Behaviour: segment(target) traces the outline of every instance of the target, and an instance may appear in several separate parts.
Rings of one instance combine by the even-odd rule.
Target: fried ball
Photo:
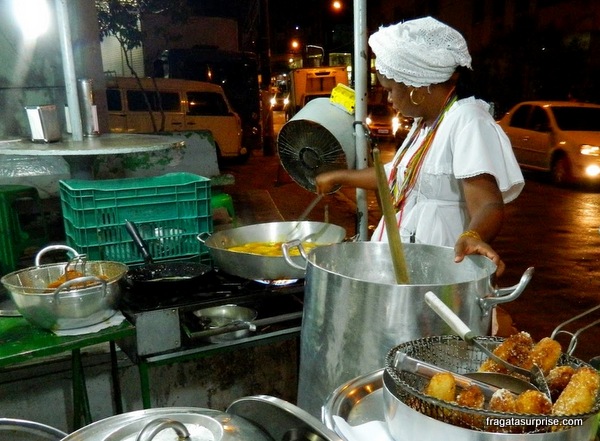
[[[481,388],[475,385],[472,385],[467,388],[460,391],[457,396],[456,399],[457,404],[468,407],[482,409],[485,402],[485,398]]]
[[[560,343],[550,338],[546,337],[533,346],[529,357],[532,365],[534,364],[538,366],[542,371],[546,375],[555,367],[560,357],[562,350]]]
[[[498,389],[492,396],[489,403],[489,410],[493,411],[511,413],[515,412],[516,401],[516,397],[513,393],[506,389]]]
[[[533,341],[529,333],[524,332],[520,332],[507,338],[494,349],[493,353],[502,359],[512,364],[529,370],[532,366],[529,355],[533,347]],[[508,369],[488,358],[479,368],[479,372],[487,372],[510,373]]]
[[[546,380],[551,394],[551,398],[553,402],[557,402],[556,401],[570,380],[575,371],[575,369],[571,366],[566,365],[564,366],[558,366],[554,368],[550,371],[546,377]]]
[[[425,394],[444,401],[453,402],[455,401],[456,393],[456,381],[453,375],[448,372],[434,374],[426,386],[424,392]]]
[[[532,414],[541,415],[550,414],[552,407],[552,403],[546,395],[537,390],[526,390],[517,396],[515,403],[515,413]]]
[[[551,412],[556,415],[571,415],[588,413],[593,409],[600,386],[600,374],[595,369],[585,366],[577,369],[564,389],[554,404]]]

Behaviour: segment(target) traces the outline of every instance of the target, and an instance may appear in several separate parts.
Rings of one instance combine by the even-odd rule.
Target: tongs
[[[475,346],[494,361],[511,372],[519,374],[526,378],[541,392],[550,398],[550,391],[544,375],[540,367],[534,364],[530,370],[514,365],[501,358],[495,354],[487,347],[477,340],[475,333],[446,305],[432,292],[430,291],[425,294],[425,301],[463,340]]]
[[[600,319],[598,319],[585,326],[580,328],[574,332],[561,329],[565,326],[595,311],[600,309],[600,304],[596,306],[587,310],[582,313],[571,318],[558,325],[553,331],[550,338],[555,340],[556,336],[561,333],[566,334],[571,336],[567,350],[565,352],[570,355],[573,353],[577,345],[577,341],[578,337],[582,332],[595,325],[600,324]]]
[[[419,375],[425,378],[431,379],[435,374],[448,372],[452,374],[458,386],[465,389],[471,386],[475,386],[479,387],[486,399],[490,399],[494,393],[500,389],[507,389],[516,394],[520,394],[526,390],[535,389],[535,387],[523,380],[513,377],[503,375],[500,381],[491,374],[479,372],[460,374],[439,367],[421,360],[415,359],[402,352],[397,352],[394,358],[394,367],[398,370],[409,372]]]

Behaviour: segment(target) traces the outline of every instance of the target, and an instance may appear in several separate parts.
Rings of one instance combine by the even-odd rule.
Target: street
[[[506,206],[506,221],[503,229],[493,245],[502,257],[507,267],[505,273],[497,282],[499,287],[509,287],[516,284],[528,267],[535,267],[535,272],[531,281],[519,298],[502,306],[510,315],[517,329],[529,332],[536,341],[550,335],[554,328],[564,321],[600,303],[600,189],[560,188],[553,185],[542,175],[525,172],[526,186],[520,197]],[[290,180],[282,180],[277,156],[251,156],[246,165],[230,165],[225,172],[233,174],[247,188],[267,189],[285,220],[296,219],[315,196]],[[346,227],[349,236],[355,234],[356,219],[355,190],[344,189],[324,198],[316,207],[309,219],[322,221],[326,212],[329,222]],[[599,325],[582,333],[578,339],[579,343],[573,355],[586,361],[600,354],[598,347]],[[368,211],[369,225],[373,226],[380,216],[375,194],[368,193]],[[572,331],[600,317],[600,310],[566,327]],[[392,143],[380,143],[383,160],[389,160],[395,148]],[[561,335],[558,339],[566,350],[570,336]],[[276,114],[275,123],[284,124],[282,116]],[[237,184],[235,192],[241,189]]]

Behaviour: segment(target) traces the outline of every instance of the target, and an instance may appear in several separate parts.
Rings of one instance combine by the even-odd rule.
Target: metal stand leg
[[[79,349],[72,350],[72,377],[73,399],[73,415],[74,419],[73,426],[75,430],[91,423],[92,420],[84,373],[81,358],[81,354]]]
[[[116,350],[116,346],[115,342],[111,340],[109,343],[110,347],[111,365],[111,373],[113,388],[113,392],[116,415],[123,413],[123,406],[119,374],[118,367],[118,363]]]
[[[144,409],[148,409],[152,407],[151,404],[150,388],[149,379],[149,367],[147,362],[140,360],[138,364],[138,369],[140,377],[140,381],[143,407]]]

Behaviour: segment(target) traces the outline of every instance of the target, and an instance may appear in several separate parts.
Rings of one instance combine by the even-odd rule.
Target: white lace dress
[[[483,101],[472,98],[465,98],[454,103],[439,126],[413,188],[407,196],[402,216],[397,212],[397,222],[401,222],[399,229],[402,241],[452,247],[461,233],[467,229],[470,221],[460,180],[482,174],[489,174],[495,177],[505,203],[512,201],[519,195],[524,186],[524,179],[519,166],[513,154],[510,142],[502,130],[494,121],[488,110],[489,106]],[[421,130],[398,166],[398,180],[403,178],[407,162],[421,144],[427,130]],[[371,238],[372,241],[387,241],[384,223],[381,219]],[[395,160],[385,165],[386,174],[389,176]],[[410,142],[413,130],[419,125],[415,124],[406,139],[405,144]],[[397,156],[405,147],[404,143],[398,150]]]

